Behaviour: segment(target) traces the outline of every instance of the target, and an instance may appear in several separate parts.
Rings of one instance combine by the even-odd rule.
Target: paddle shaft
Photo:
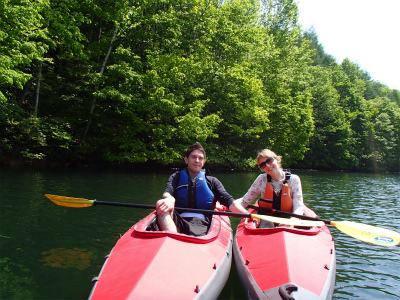
[[[198,209],[174,207],[178,211],[185,212],[191,212],[205,214],[214,214],[245,218],[257,218],[281,224],[297,226],[305,226],[309,227],[316,226],[321,226],[324,224],[332,225],[344,233],[348,235],[363,241],[384,246],[394,246],[400,243],[400,233],[390,230],[373,226],[347,221],[330,221],[304,216],[294,214],[273,209],[263,208],[251,205],[248,206],[257,210],[287,216],[296,217],[297,220],[293,219],[287,219],[265,215],[250,214]],[[111,202],[83,199],[85,198],[77,198],[45,194],[45,197],[49,198],[54,203],[61,206],[80,208],[96,205],[105,205],[131,207],[150,209],[155,209],[156,205],[151,205],[127,203]],[[304,218],[304,221],[299,220]]]
[[[282,216],[286,216],[295,217],[300,219],[317,221],[321,221],[328,225],[332,225],[331,222],[332,221],[320,219],[307,216],[301,215],[296,214],[278,210],[260,207],[252,205],[248,205],[247,207],[255,209],[260,212],[269,212],[275,214],[281,215]]]
[[[222,211],[187,208],[175,207],[176,210],[180,212],[190,212],[202,214],[223,215],[232,217],[249,218],[256,218],[265,220],[281,224],[297,226],[321,226],[325,223],[319,221],[299,220],[288,219],[275,217],[272,216],[243,213],[228,212]],[[54,203],[61,206],[78,208],[89,207],[95,205],[103,205],[118,206],[139,208],[150,209],[154,210],[157,206],[152,205],[112,202],[92,200],[81,198],[68,197],[46,194],[44,196],[50,199]]]
[[[249,218],[251,218],[251,214],[240,213],[211,210],[188,208],[175,207],[174,209],[180,212],[188,212],[204,214],[223,215],[234,217]],[[137,208],[152,209],[156,209],[156,205],[151,205],[139,204],[129,203],[113,202],[103,201],[93,200],[93,205],[109,205],[113,206],[132,207]]]

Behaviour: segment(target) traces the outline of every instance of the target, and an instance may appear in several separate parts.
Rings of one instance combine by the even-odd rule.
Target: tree
[[[257,2],[247,1],[226,1],[215,10],[214,19],[210,15],[203,24],[207,24],[206,31],[210,32],[209,40],[204,42],[210,55],[202,62],[203,66],[199,84],[205,88],[205,94],[211,99],[206,108],[207,113],[216,112],[222,121],[217,129],[218,137],[209,141],[210,156],[215,162],[226,163],[232,166],[243,164],[243,158],[254,152],[259,142],[259,137],[269,126],[267,99],[264,94],[259,65],[268,50],[264,43],[267,38],[260,26],[259,20],[260,12]],[[195,54],[201,58],[202,54],[200,51]],[[212,144],[219,145],[214,148]]]
[[[331,69],[319,66],[312,66],[307,69],[312,76],[309,81],[309,90],[312,95],[313,117],[315,128],[313,135],[310,139],[309,150],[306,155],[302,165],[308,167],[319,169],[346,169],[350,155],[350,142],[351,132],[350,123],[339,103],[339,94],[333,86]]]
[[[326,53],[322,44],[319,43],[318,37],[314,27],[310,27],[307,31],[303,32],[302,39],[303,41],[300,41],[300,43],[304,42],[304,38],[310,42],[310,44],[309,48],[314,51],[314,55],[313,53],[312,58],[313,62],[312,65],[317,66],[329,67],[332,64],[336,64],[336,61],[334,57]]]
[[[396,172],[400,172],[400,138],[399,131],[395,129],[400,127],[400,108],[394,103],[387,98],[379,97],[368,102],[369,108],[369,112],[371,116],[371,128],[369,132],[368,147],[368,162],[366,167],[370,170],[377,171],[387,170]]]
[[[263,1],[264,9],[263,26],[268,36],[272,34],[270,41],[264,42],[272,45],[273,51],[268,52],[265,56],[261,66],[262,77],[266,98],[272,100],[269,104],[270,114],[270,128],[261,135],[265,147],[269,147],[284,155],[285,162],[289,165],[302,159],[307,149],[308,142],[313,130],[312,109],[310,102],[312,96],[306,89],[307,76],[306,71],[307,66],[310,62],[311,53],[307,44],[298,45],[297,41],[301,33],[297,24],[297,6],[292,0],[275,0],[273,1]]]
[[[48,1],[44,0],[25,1],[9,0],[1,1],[0,8],[0,104],[10,98],[15,98],[15,89],[23,90],[24,85],[32,76],[28,69],[33,62],[39,62],[43,60],[43,55],[48,48],[46,44],[41,41],[48,40],[46,34],[45,21],[40,13],[49,5]]]
[[[332,66],[332,78],[333,86],[339,94],[339,104],[345,113],[347,119],[351,126],[351,132],[349,140],[350,144],[349,155],[347,162],[347,169],[354,169],[363,168],[368,154],[366,153],[367,141],[367,134],[370,125],[367,112],[366,102],[363,96],[365,89],[364,81],[360,79],[360,70],[358,66],[345,59],[340,66]]]

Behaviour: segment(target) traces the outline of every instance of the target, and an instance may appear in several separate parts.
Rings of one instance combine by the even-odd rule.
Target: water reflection
[[[93,253],[92,251],[88,251],[85,249],[72,248],[74,249],[56,248],[58,249],[52,249],[48,251],[43,251],[42,253],[43,257],[39,261],[43,263],[43,265],[51,267],[66,269],[67,268],[76,268],[79,270],[84,270],[90,266],[90,259]]]
[[[0,258],[0,277],[1,281],[0,288],[0,299],[8,299],[8,297],[12,295],[11,299],[34,299],[35,290],[37,290],[38,286],[37,282],[34,280],[34,276],[28,268],[22,264],[14,262],[11,258]]]

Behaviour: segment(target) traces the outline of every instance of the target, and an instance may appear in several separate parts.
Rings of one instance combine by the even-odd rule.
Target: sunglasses
[[[264,169],[266,166],[267,165],[271,165],[274,161],[275,159],[272,157],[269,158],[265,161],[260,164],[259,165],[260,169]]]

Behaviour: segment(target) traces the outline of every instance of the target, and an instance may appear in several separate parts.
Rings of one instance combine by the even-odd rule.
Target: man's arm
[[[223,185],[218,179],[214,177],[210,177],[210,181],[212,185],[212,190],[216,199],[219,200],[222,205],[226,206],[229,210],[233,212],[244,213],[248,213],[246,209],[241,205],[240,201],[236,201],[225,189]]]

